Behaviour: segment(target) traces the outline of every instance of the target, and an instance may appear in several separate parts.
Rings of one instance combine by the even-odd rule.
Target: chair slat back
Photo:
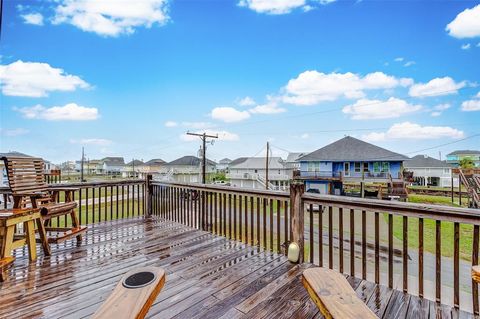
[[[48,187],[44,178],[44,162],[41,158],[23,157],[2,157],[2,159],[5,163],[10,188],[12,192],[12,195],[20,195],[35,192],[46,192]]]

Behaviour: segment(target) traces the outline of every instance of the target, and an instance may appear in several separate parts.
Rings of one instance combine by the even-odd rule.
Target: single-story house
[[[424,186],[452,187],[452,167],[446,162],[424,155],[418,155],[404,162],[404,170],[413,173],[413,180],[414,184]],[[455,187],[458,187],[458,178],[454,176],[453,182]]]

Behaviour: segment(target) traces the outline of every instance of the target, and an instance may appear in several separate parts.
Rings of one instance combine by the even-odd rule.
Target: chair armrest
[[[39,198],[43,197],[48,196],[48,193],[44,192],[29,192],[31,193],[26,192],[22,192],[20,193],[13,193],[11,194],[15,197],[34,197]]]
[[[478,283],[480,283],[480,265],[476,265],[478,266],[473,266],[472,269],[472,279]]]

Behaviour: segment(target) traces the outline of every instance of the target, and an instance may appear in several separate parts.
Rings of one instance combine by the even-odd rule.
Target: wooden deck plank
[[[149,312],[149,317],[162,318],[323,318],[299,281],[301,273],[310,264],[294,265],[287,261],[285,257],[173,222],[160,219],[149,219],[141,217],[95,224],[90,227],[81,246],[77,246],[74,239],[52,247],[52,257],[40,255],[36,262],[30,263],[26,249],[18,249],[14,252],[17,259],[7,281],[0,284],[0,318],[79,318],[91,316],[106,299],[123,274],[133,267],[144,266],[161,266],[167,271],[167,280],[164,288]],[[348,281],[362,300],[381,317],[416,318],[455,318],[472,317],[471,314],[453,310],[449,307],[432,302],[353,277],[346,276]]]

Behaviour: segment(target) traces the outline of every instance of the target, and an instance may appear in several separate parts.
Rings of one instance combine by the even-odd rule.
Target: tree
[[[470,169],[475,167],[474,161],[470,158],[467,157],[460,160],[459,165],[462,169]]]

